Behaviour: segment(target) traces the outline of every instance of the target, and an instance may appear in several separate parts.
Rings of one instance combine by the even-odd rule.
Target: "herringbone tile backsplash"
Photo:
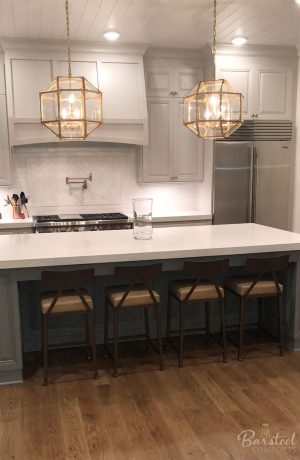
[[[77,146],[70,145],[56,146],[50,145],[30,146],[14,148],[12,153],[13,167],[13,186],[0,188],[0,210],[4,216],[10,217],[10,209],[2,207],[3,199],[7,193],[18,193],[22,190],[30,196],[30,208],[31,214],[94,212],[109,210],[118,210],[131,214],[131,199],[135,197],[154,197],[154,214],[160,214],[199,210],[204,213],[210,213],[210,180],[199,183],[155,184],[140,184],[137,180],[137,157],[140,153],[135,146],[117,145]],[[92,182],[88,182],[88,189],[83,191],[80,185],[66,185],[66,176],[73,177],[87,177],[91,172],[93,176]]]

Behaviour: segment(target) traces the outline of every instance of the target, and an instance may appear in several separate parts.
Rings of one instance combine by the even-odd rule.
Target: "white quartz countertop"
[[[4,218],[0,219],[0,230],[11,229],[25,228],[29,228],[33,226],[33,222],[31,217],[23,219]]]
[[[135,261],[213,256],[223,256],[239,254],[288,251],[300,251],[300,234],[280,230],[255,224],[237,224],[233,225],[217,225],[159,228],[154,230],[153,239],[141,241],[133,238],[132,230],[121,230],[93,232],[3,235],[0,239],[0,269],[86,264],[90,264],[129,261]]]
[[[157,222],[175,222],[196,221],[211,220],[213,215],[209,214],[202,214],[198,211],[187,211],[185,212],[163,213],[161,214],[157,213],[154,213],[152,219],[154,223]]]

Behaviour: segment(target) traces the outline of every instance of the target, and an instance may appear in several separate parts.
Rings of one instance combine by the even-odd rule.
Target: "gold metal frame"
[[[71,71],[71,58],[70,41],[69,18],[69,9],[68,0],[65,1],[66,19],[67,41],[68,69],[68,76],[58,76],[46,87],[39,93],[40,107],[40,115],[41,123],[57,136],[60,140],[65,139],[86,139],[88,135],[103,123],[102,100],[102,92],[89,82],[83,76],[77,77],[72,76]],[[76,95],[80,92],[81,117],[77,118],[66,118],[61,115],[61,92]],[[93,93],[96,100],[97,98],[97,106],[99,106],[98,115],[94,120],[87,111],[87,96]],[[52,105],[52,111],[55,116],[55,120],[45,117],[47,103]],[[70,131],[69,135],[64,131],[68,122],[75,126],[73,127],[69,126]],[[62,88],[61,83],[69,80],[69,88]],[[80,135],[73,134],[76,128],[77,122],[77,129],[80,128]],[[51,99],[47,101],[47,94],[52,95]],[[81,81],[80,88],[77,87],[80,79]],[[54,129],[54,125],[57,129],[57,133]],[[87,87],[87,82],[91,88]],[[80,99],[77,95],[77,101]],[[93,126],[91,129],[91,123]]]
[[[215,60],[216,50],[216,28],[217,6],[217,0],[213,0],[213,20],[212,43],[212,52],[214,64],[213,77],[211,80],[203,81],[199,81],[193,90],[183,99],[184,105],[184,109],[190,107],[191,101],[194,97],[193,105],[195,114],[194,119],[190,119],[186,120],[185,111],[184,112],[184,117],[183,124],[199,137],[205,139],[221,139],[229,137],[232,133],[242,125],[243,121],[243,95],[237,91],[223,91],[224,84],[229,85],[234,89],[230,83],[223,79],[216,80],[216,64]],[[218,102],[216,106],[220,107],[220,115],[214,118],[206,119],[199,118],[199,104],[200,96],[211,95],[216,95]],[[233,120],[224,118],[221,113],[222,102],[224,95],[232,95],[239,99],[239,110],[235,113],[239,113],[239,117]],[[213,124],[215,124],[215,131],[218,127],[221,135],[214,134],[208,135],[206,128],[203,136],[200,132],[200,127],[208,127]],[[208,86],[217,83],[221,84],[219,90],[207,91],[200,91],[204,85]],[[228,124],[234,125],[225,131],[224,128]],[[212,126],[209,127],[213,130]]]

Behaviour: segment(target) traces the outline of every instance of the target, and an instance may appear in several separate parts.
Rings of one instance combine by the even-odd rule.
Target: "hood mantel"
[[[103,105],[104,123],[91,134],[85,142],[108,142],[143,145],[148,143],[148,129],[146,96],[143,57],[144,49],[135,48],[131,50],[126,46],[123,53],[121,48],[115,49],[102,47],[97,50],[94,45],[88,52],[87,47],[82,48],[77,44],[72,54],[72,74],[84,76],[103,92]],[[8,119],[11,146],[20,145],[55,142],[62,143],[49,130],[40,124],[39,111],[39,91],[58,75],[67,75],[67,63],[66,54],[63,43],[60,49],[57,43],[52,49],[43,44],[38,44],[35,48],[33,40],[28,47],[15,41],[3,41],[2,46],[5,56],[6,84]]]

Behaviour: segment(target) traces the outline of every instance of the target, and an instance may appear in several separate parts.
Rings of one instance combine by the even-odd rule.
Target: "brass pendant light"
[[[67,41],[68,65],[68,76],[58,76],[39,93],[40,97],[40,111],[41,123],[53,132],[60,139],[85,139],[92,131],[103,123],[102,104],[102,93],[83,76],[76,77],[72,76],[71,71],[70,33],[69,26],[69,7],[68,0],[65,3],[66,19]]]
[[[206,81],[200,81],[187,95],[184,99],[184,123],[186,127],[190,129],[199,137],[203,139],[223,139],[228,137],[243,124],[243,96],[226,80],[222,79],[216,80],[216,64],[215,60],[216,50],[216,28],[217,6],[217,0],[213,0],[213,27],[212,50],[214,65],[213,79]]]

